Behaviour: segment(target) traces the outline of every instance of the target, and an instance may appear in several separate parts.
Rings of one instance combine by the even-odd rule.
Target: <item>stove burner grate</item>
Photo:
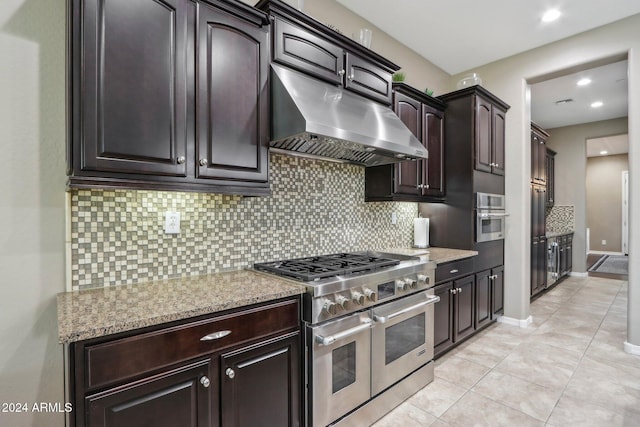
[[[294,259],[253,264],[255,269],[293,278],[299,280],[309,282],[334,276],[361,273],[373,272],[379,269],[399,264],[400,260],[371,256],[366,254],[352,253],[339,253],[327,255],[307,257]]]

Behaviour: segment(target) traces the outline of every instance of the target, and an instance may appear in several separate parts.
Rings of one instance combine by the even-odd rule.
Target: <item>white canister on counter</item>
[[[429,218],[414,218],[414,247],[419,248],[425,248],[429,247]]]

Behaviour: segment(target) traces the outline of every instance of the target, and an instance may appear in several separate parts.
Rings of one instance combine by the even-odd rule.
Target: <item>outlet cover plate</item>
[[[165,225],[164,229],[166,234],[180,234],[180,212],[167,211],[165,214]]]

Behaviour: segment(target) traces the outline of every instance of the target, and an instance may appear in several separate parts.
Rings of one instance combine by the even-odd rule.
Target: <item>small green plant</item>
[[[425,88],[424,92],[429,96],[433,96],[434,91],[432,90],[434,89]]]
[[[404,82],[406,76],[404,72],[397,72],[393,74],[392,79],[395,82]]]

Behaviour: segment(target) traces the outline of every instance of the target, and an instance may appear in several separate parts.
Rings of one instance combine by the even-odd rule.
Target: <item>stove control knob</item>
[[[428,285],[430,280],[429,281],[429,277],[426,275],[418,274],[417,277],[419,283]]]
[[[417,289],[417,284],[418,284],[416,280],[410,279],[405,279],[405,283],[406,283],[409,289]]]
[[[397,280],[395,281],[396,287],[396,289],[400,291],[405,291],[408,289],[408,285],[405,280]]]
[[[350,300],[346,298],[343,296],[339,296],[336,298],[336,302],[343,310],[347,310],[349,309],[351,304]]]
[[[352,295],[352,301],[357,305],[363,305],[365,302],[365,297],[362,293],[358,292],[354,292]]]
[[[368,299],[373,302],[376,302],[377,300],[377,293],[374,291],[370,289],[366,288],[364,288],[364,293],[367,298]]]
[[[323,308],[328,314],[333,315],[337,314],[338,310],[338,305],[332,301],[327,299],[324,304]]]

